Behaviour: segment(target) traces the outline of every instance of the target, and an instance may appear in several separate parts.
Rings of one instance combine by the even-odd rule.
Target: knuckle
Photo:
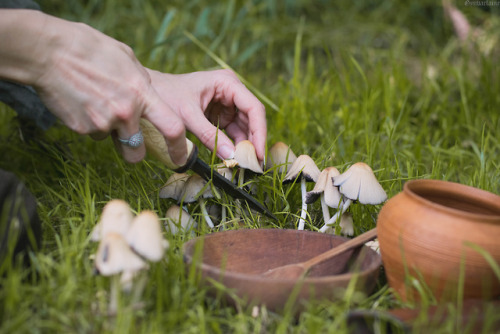
[[[121,49],[126,55],[132,58],[135,58],[135,54],[132,48],[126,44],[121,42],[118,42]]]
[[[227,69],[220,69],[222,70],[218,70],[219,74],[226,80],[230,80],[240,82],[236,74],[233,70]]]
[[[166,134],[166,138],[169,140],[175,140],[185,135],[185,129],[184,125],[180,119],[171,119],[169,120],[168,121],[169,127]]]
[[[213,131],[206,129],[208,130],[203,131],[198,134],[198,137],[201,142],[206,145],[212,143],[214,140],[215,134]]]

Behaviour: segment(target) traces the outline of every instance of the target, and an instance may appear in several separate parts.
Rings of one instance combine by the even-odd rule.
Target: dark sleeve
[[[34,1],[30,0],[0,0],[0,8],[15,8],[22,9],[20,8],[27,9],[31,9],[40,10],[40,6]]]
[[[21,118],[30,119],[35,120],[36,125],[44,130],[48,128],[55,122],[55,118],[48,110],[42,102],[35,91],[32,87],[6,81],[0,80],[0,102],[3,102],[16,111]],[[29,0],[0,0],[0,8],[14,8],[18,9],[22,8],[40,10],[40,8],[36,2]]]

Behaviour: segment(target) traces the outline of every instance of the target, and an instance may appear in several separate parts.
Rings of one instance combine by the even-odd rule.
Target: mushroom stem
[[[226,220],[227,214],[226,210],[226,206],[225,205],[221,205],[221,224],[224,224]]]
[[[214,228],[214,225],[207,211],[204,201],[204,200],[200,195],[200,197],[198,200],[202,214],[203,214],[204,219],[210,228]]]
[[[325,222],[324,226],[318,232],[325,233],[330,226],[335,223],[338,219],[349,207],[352,202],[350,199],[346,199],[343,205],[342,206],[329,220]]]
[[[238,187],[242,187],[244,183],[244,178],[245,170],[244,168],[240,168],[238,176]]]
[[[110,300],[109,303],[108,311],[108,315],[109,315],[113,316],[117,314],[119,293],[120,291],[120,286],[119,277],[115,275],[115,276],[111,278]]]
[[[240,168],[238,172],[238,187],[241,188],[243,187],[244,183],[244,178],[245,170],[244,168]],[[238,199],[235,200],[236,210],[236,217],[238,221],[242,215],[243,216],[241,201]]]
[[[321,204],[324,220],[324,222],[326,222],[330,220],[330,215],[329,208],[326,203],[325,201],[324,194],[322,194],[320,198]]]
[[[141,273],[139,279],[136,283],[133,290],[132,302],[132,306],[136,306],[140,305],[141,300],[144,289],[148,280],[148,278],[146,274],[145,273]]]
[[[305,220],[307,216],[307,210],[306,195],[307,191],[306,186],[306,182],[305,178],[301,178],[301,188],[302,202],[301,215],[298,226],[298,230],[304,230]]]

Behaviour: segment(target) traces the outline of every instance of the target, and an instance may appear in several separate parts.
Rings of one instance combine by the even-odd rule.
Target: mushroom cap
[[[339,225],[341,229],[341,234],[345,235],[350,236],[354,235],[354,231],[353,220],[352,215],[348,213],[343,213],[340,219]]]
[[[172,205],[167,211],[165,217],[166,217],[166,221],[164,225],[167,230],[173,235],[176,235],[180,231],[188,231],[196,227],[196,223],[194,219],[189,215],[189,213],[177,205]]]
[[[293,151],[291,150],[289,146],[282,142],[276,142],[270,149],[268,153],[268,158],[266,162],[266,169],[270,169],[274,166],[278,166],[278,172],[281,173],[285,171],[287,172],[290,166],[297,158]]]
[[[248,140],[243,140],[236,145],[235,149],[234,160],[238,161],[238,166],[241,168],[247,169],[259,174],[263,174],[263,170],[261,165],[258,160],[255,149],[254,145]]]
[[[154,262],[158,261],[162,258],[165,251],[168,247],[168,242],[163,237],[160,222],[157,215],[153,212],[146,209],[136,216],[126,236],[126,240],[132,249],[145,258]]]
[[[388,198],[382,186],[378,182],[371,168],[366,164],[362,162],[359,162],[354,164],[347,170],[339,176],[334,177],[334,185],[339,187],[340,193],[352,200],[356,200],[363,204],[371,204],[373,205],[382,203]]]
[[[128,203],[120,199],[113,199],[106,204],[103,209],[99,222],[94,227],[91,233],[91,241],[100,241],[107,233],[117,233],[123,236],[126,234],[132,222],[134,216]]]
[[[147,263],[142,258],[132,251],[122,235],[115,233],[109,233],[104,235],[99,245],[96,256],[95,262],[95,266],[99,273],[104,276],[108,276],[120,273],[126,271],[138,271],[147,268]]]
[[[171,198],[177,201],[179,201],[181,197],[182,191],[186,182],[189,177],[188,173],[173,173],[169,178],[165,184],[160,190],[159,195],[160,198]]]
[[[210,198],[214,197],[211,191],[210,187],[207,187],[203,190],[207,183],[202,177],[196,174],[192,174],[188,179],[185,184],[181,197],[181,199],[186,203],[191,203],[196,202],[199,197],[206,198]]]
[[[378,239],[374,239],[376,240],[369,241],[364,244],[369,247],[375,251],[376,252],[380,254],[380,247]]]
[[[321,194],[324,194],[324,198],[326,205],[332,208],[338,208],[342,201],[342,197],[339,191],[338,187],[334,186],[333,182],[333,178],[341,174],[336,167],[326,167],[320,174],[314,188],[310,191],[306,193],[306,204],[310,204],[317,200]]]
[[[316,182],[321,172],[314,162],[310,156],[306,155],[300,155],[293,163],[287,173],[283,181],[284,184],[289,183],[293,181],[298,177],[303,177],[306,181],[311,182]]]

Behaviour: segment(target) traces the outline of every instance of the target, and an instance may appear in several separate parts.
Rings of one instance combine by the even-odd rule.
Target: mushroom
[[[111,314],[116,314],[118,301],[118,296],[119,286],[128,291],[131,289],[131,281],[134,276],[142,270],[148,267],[147,263],[131,249],[121,234],[110,232],[103,236],[98,247],[95,262],[96,271],[103,276],[113,276],[121,273],[121,280],[111,279],[111,292],[108,312]]]
[[[244,169],[248,169],[258,174],[264,173],[262,167],[257,158],[255,148],[250,140],[243,140],[236,145],[235,149],[234,160],[238,161],[238,166]]]
[[[190,231],[196,227],[196,223],[186,210],[182,209],[179,205],[172,205],[167,211],[165,217],[166,217],[166,221],[164,225],[167,230],[173,235],[175,235],[181,231]]]
[[[147,268],[146,262],[131,249],[122,235],[112,232],[105,235],[99,244],[95,261],[95,266],[99,274],[105,276],[109,276],[128,271],[138,271]]]
[[[180,200],[185,183],[189,177],[189,175],[185,173],[173,173],[169,178],[165,184],[160,190],[159,195],[160,198],[171,198],[177,201]]]
[[[237,183],[239,187],[243,187],[245,178],[245,170],[249,170],[257,174],[263,174],[262,166],[257,157],[256,153],[255,148],[251,141],[247,140],[244,140],[236,144],[235,150],[234,159],[230,160],[225,160],[224,165],[229,168],[239,167],[238,174],[238,179]],[[241,213],[242,209],[240,199],[235,200],[237,212],[238,217]]]
[[[376,252],[380,254],[380,247],[378,239],[374,239],[376,240],[369,241],[364,244],[369,247],[375,251]]]
[[[194,174],[187,179],[181,198],[183,202],[188,203],[198,202],[204,219],[211,229],[215,227],[207,211],[206,206],[204,202],[205,198],[209,198],[214,197],[209,187],[206,187],[207,183],[202,177],[196,174]]]
[[[287,172],[290,166],[297,158],[293,151],[289,147],[289,146],[282,142],[276,142],[270,149],[268,153],[268,158],[266,162],[266,169],[270,169],[274,166],[278,167],[277,169],[279,173]]]
[[[99,241],[106,235],[110,233],[116,233],[124,236],[127,232],[133,219],[133,214],[128,203],[119,199],[110,200],[104,207],[99,222],[94,227],[91,233],[91,241]]]
[[[339,224],[340,230],[340,234],[346,235],[349,236],[353,236],[354,234],[354,230],[352,214],[346,212],[341,215]],[[332,232],[335,234],[335,227],[331,225],[327,228],[325,232],[327,233]]]
[[[353,220],[352,214],[348,213],[343,213],[340,219],[339,225],[341,229],[341,234],[349,236],[353,236],[354,235],[354,231]]]
[[[339,191],[337,187],[333,183],[333,177],[340,175],[340,173],[337,168],[333,167],[327,167],[321,172],[315,185],[312,191],[306,192],[306,204],[311,204],[316,201],[320,196],[321,200],[321,205],[323,214],[324,222],[327,222],[330,218],[329,207],[333,208],[338,209],[341,204],[342,200],[342,196]]]
[[[303,230],[307,213],[306,192],[307,194],[306,182],[316,182],[321,172],[320,171],[310,156],[306,155],[300,155],[291,166],[283,181],[283,184],[289,183],[293,181],[298,178],[300,178],[301,184],[302,205],[301,212],[301,216],[299,220],[298,226],[298,230]]]
[[[362,204],[368,204],[375,205],[383,202],[388,198],[384,190],[378,182],[371,168],[366,164],[362,162],[359,162],[352,165],[350,168],[340,175],[335,177],[333,181],[334,185],[339,187],[339,191],[343,195],[344,203],[337,213],[320,229],[320,232],[325,232],[328,228],[328,226],[332,224],[337,220],[338,216],[345,212],[353,201],[357,201]]]
[[[132,249],[140,255],[149,260],[155,262],[159,261],[162,258],[165,251],[168,247],[168,242],[163,238],[160,223],[158,217],[153,211],[145,210],[138,214],[134,219],[128,232],[127,231],[126,239]]]

